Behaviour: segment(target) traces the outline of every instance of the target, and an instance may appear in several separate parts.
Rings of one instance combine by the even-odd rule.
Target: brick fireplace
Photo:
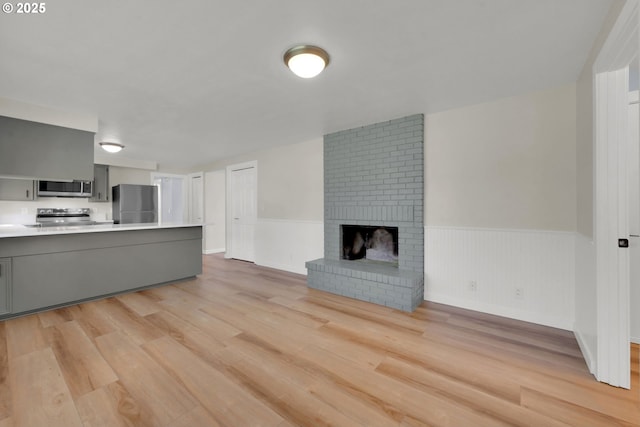
[[[309,287],[412,312],[424,299],[424,229],[423,224],[424,174],[423,163],[424,119],[422,114],[324,135],[324,258],[307,262]]]

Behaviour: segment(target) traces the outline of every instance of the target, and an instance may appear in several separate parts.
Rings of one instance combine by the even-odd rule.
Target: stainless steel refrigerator
[[[141,223],[151,223],[158,222],[158,187],[150,185],[143,185],[121,184],[116,186],[112,187],[112,215],[114,223],[118,224]]]

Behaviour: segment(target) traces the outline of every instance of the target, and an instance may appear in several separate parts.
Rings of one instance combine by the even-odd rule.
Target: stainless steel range
[[[94,225],[98,223],[91,219],[89,208],[37,208],[36,225],[44,227],[49,226],[67,226],[90,225]]]

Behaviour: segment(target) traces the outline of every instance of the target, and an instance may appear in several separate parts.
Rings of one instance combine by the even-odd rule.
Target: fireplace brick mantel
[[[398,119],[325,135],[324,140],[324,230],[324,259],[308,262],[308,285],[312,287],[409,311],[413,310],[423,299],[424,251],[424,229],[423,225],[424,195],[424,116],[419,114]],[[381,271],[376,270],[376,280],[370,280],[371,274],[360,278],[363,267],[355,262],[341,260],[340,224],[389,227],[398,227],[398,266],[383,266]],[[411,281],[403,281],[403,285],[390,288],[384,278],[385,267],[389,277],[412,277]],[[338,269],[334,262],[339,262]]]

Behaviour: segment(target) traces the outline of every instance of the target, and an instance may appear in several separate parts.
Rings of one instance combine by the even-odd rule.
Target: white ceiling
[[[251,0],[236,1],[58,0],[46,3],[46,13],[39,15],[0,14],[0,97],[61,109],[98,115],[100,128],[95,140],[116,139],[127,146],[120,155],[130,159],[157,161],[163,170],[193,170],[215,160],[268,147],[312,140],[331,132],[418,113],[429,113],[575,82],[611,4],[611,0]],[[331,65],[318,78],[306,81],[293,75],[283,66],[282,55],[289,47],[302,43],[317,44],[331,53]]]

